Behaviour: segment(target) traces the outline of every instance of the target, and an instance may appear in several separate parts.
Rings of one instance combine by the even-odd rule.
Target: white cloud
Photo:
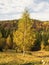
[[[49,20],[49,13],[32,13],[31,12],[30,17],[38,20],[43,20],[41,21],[45,20],[43,21],[48,20]]]
[[[31,4],[31,9],[35,11],[36,12],[45,12],[49,10],[49,3],[45,2],[40,2],[42,3],[37,3],[39,4],[35,3],[32,5]]]
[[[25,0],[1,0],[0,3],[1,4],[1,3],[5,5],[1,5],[0,6],[1,7],[3,8],[1,10],[0,8],[1,13],[5,13],[14,12],[20,12],[24,10],[24,8],[29,6],[32,2],[32,0],[27,0],[29,1]]]
[[[39,12],[44,6],[44,2],[42,2],[38,4],[35,4],[34,11],[35,11]]]
[[[33,11],[29,13],[31,13],[31,17],[34,18],[42,20],[49,20],[49,3],[44,1],[42,1],[38,3],[34,2],[38,0],[0,0],[0,19],[9,19],[20,18],[22,12],[24,11],[25,7],[26,7],[31,10],[28,11],[32,10],[30,11]]]

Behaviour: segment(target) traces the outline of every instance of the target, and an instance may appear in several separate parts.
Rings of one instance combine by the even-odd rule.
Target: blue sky
[[[30,17],[35,19],[44,20],[49,20],[49,0],[0,0],[0,20],[14,19],[19,19],[21,17],[22,13],[26,7],[27,9],[28,7],[28,9],[30,13]]]

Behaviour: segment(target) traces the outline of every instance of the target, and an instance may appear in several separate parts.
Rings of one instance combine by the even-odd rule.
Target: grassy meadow
[[[13,52],[15,53],[11,52],[0,52],[0,65],[48,65],[49,63],[49,52],[47,51],[37,51],[35,52],[31,52],[25,53],[23,56],[23,53],[19,53]],[[42,61],[43,59],[44,63]]]

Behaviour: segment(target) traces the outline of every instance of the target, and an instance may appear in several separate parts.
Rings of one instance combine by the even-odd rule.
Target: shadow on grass
[[[24,63],[26,64],[21,64],[24,65],[35,65],[32,63]]]
[[[0,64],[1,65],[43,65],[39,62],[34,62],[30,63],[32,62],[28,63],[20,64],[16,62],[12,62],[8,63],[4,63]]]
[[[31,62],[33,63],[29,63],[21,64],[22,65],[43,65],[39,62]]]
[[[21,65],[16,62],[10,62],[8,63],[0,63],[0,65]]]

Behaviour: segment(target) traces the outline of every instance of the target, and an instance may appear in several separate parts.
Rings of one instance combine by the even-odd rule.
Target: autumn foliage
[[[12,49],[10,50],[15,49],[17,51],[23,52],[23,50],[26,51],[32,51],[45,50],[49,50],[49,22],[47,21],[43,22],[43,21],[31,19],[28,11],[26,9],[25,11],[22,15],[21,19],[17,20],[12,20],[4,21],[0,21],[0,51],[3,51],[3,49],[7,50],[8,49]]]

